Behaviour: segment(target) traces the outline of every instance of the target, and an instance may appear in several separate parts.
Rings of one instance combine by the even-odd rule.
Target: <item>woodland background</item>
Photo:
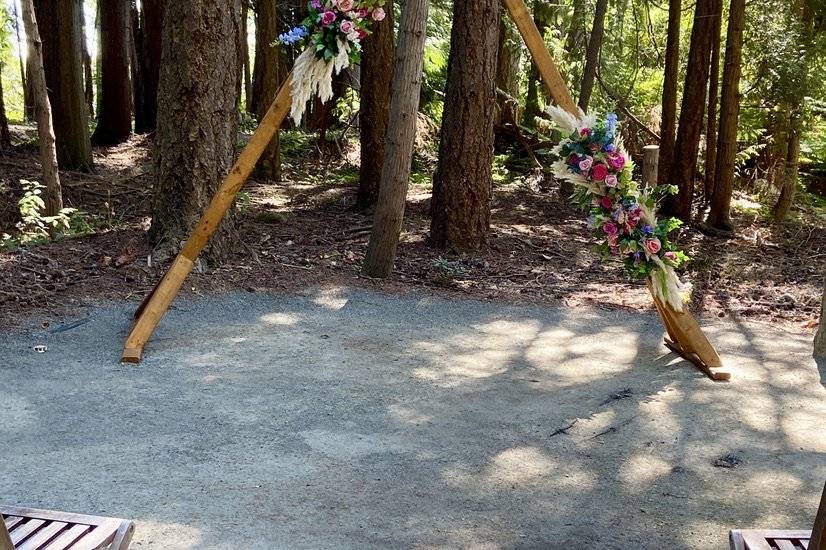
[[[551,149],[558,138],[542,111],[548,99],[523,43],[496,0],[463,3],[434,0],[423,13],[426,35],[412,171],[393,278],[380,283],[362,269],[380,186],[385,142],[398,138],[389,110],[391,90],[399,16],[406,3],[399,1],[365,44],[362,65],[336,79],[336,100],[314,105],[302,126],[284,125],[187,288],[192,292],[244,288],[251,291],[293,288],[315,282],[379,285],[391,291],[424,286],[433,292],[491,298],[635,308],[650,307],[644,285],[626,280],[619,266],[593,256],[583,214],[568,202],[570,191],[550,177]],[[5,0],[0,6],[0,62],[3,71],[0,116],[0,318],[12,322],[33,311],[51,311],[101,298],[140,298],[152,285],[193,224],[286,77],[297,52],[274,44],[276,37],[301,21],[304,4],[298,0],[215,1],[201,0],[34,0],[60,164],[61,205],[42,203],[41,171],[20,0]],[[535,20],[580,106],[590,111],[618,113],[629,152],[639,162],[644,144],[660,144],[660,182],[677,185],[680,193],[662,207],[685,222],[678,240],[693,259],[681,275],[695,285],[694,307],[712,315],[757,318],[812,330],[821,307],[826,246],[826,96],[821,81],[826,62],[826,10],[819,0],[721,1],[596,0],[592,2],[536,0],[531,6]]]

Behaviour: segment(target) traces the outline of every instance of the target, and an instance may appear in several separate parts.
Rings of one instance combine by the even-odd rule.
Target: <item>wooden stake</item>
[[[577,106],[564,80],[552,58],[538,29],[533,18],[523,0],[502,0],[510,15],[516,25],[526,44],[538,69],[543,81],[555,103],[574,115],[579,116],[581,112]]]
[[[826,550],[826,486],[825,484],[812,532],[811,538],[808,549],[811,550]]]
[[[288,113],[291,105],[291,74],[280,88],[276,97],[259,126],[227,175],[192,233],[170,268],[149,296],[143,302],[136,313],[136,321],[126,342],[121,362],[138,363],[142,356],[143,348],[180,289],[186,276],[190,273],[199,254],[204,248],[219,225],[226,212],[234,202],[235,196],[247,179]]]

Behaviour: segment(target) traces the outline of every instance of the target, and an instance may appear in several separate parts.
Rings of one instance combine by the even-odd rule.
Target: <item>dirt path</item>
[[[732,383],[714,383],[667,353],[660,343],[660,324],[653,315],[579,308],[521,307],[420,295],[390,296],[357,289],[325,287],[280,297],[248,293],[179,301],[150,344],[145,362],[137,368],[116,363],[134,303],[91,308],[85,316],[5,334],[0,344],[0,459],[7,475],[0,477],[0,496],[8,503],[135,518],[138,548],[434,548],[478,545],[485,548],[724,548],[730,527],[809,527],[826,474],[826,367],[811,360],[809,338],[747,323],[716,322],[706,327],[734,376]]]

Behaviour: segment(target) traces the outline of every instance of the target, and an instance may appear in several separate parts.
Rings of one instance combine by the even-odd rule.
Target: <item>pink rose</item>
[[[608,164],[616,171],[621,171],[625,164],[625,160],[624,156],[618,153],[611,153],[608,157]]]
[[[607,167],[603,163],[599,163],[594,165],[591,171],[591,175],[593,179],[597,181],[601,181],[605,179],[608,173]]]
[[[677,260],[677,256],[675,252],[671,251],[668,251],[664,253],[664,257],[668,260],[673,262]]]
[[[609,175],[605,178],[605,182],[606,186],[611,187],[616,187],[618,183],[617,177],[615,175],[611,174],[612,175]]]
[[[351,22],[353,21],[345,20],[340,23],[340,29],[342,33],[347,34],[354,30],[354,24]]]
[[[372,16],[372,18],[376,21],[380,21],[384,20],[386,15],[384,9],[380,7],[373,9]]]
[[[653,238],[645,240],[644,245],[647,251],[651,254],[656,254],[660,251],[661,247],[661,241],[657,238]]]
[[[610,235],[608,235],[608,243],[609,245],[612,249],[617,247],[618,245],[619,239],[618,235],[614,234]]]
[[[369,14],[369,10],[366,8],[362,8],[357,11],[358,17],[363,19],[364,18]]]
[[[321,22],[324,26],[328,26],[335,22],[336,18],[336,14],[331,11],[325,11],[322,16]]]
[[[605,196],[600,200],[600,204],[603,208],[607,209],[611,209],[613,205],[612,201],[609,196]]]
[[[353,8],[354,2],[353,0],[337,0],[337,4],[340,10],[345,12],[350,10]]]
[[[605,223],[604,223],[602,227],[603,231],[608,235],[616,235],[618,232],[618,228],[616,224],[613,222],[609,221]]]
[[[579,166],[580,170],[585,171],[586,171],[592,167],[593,161],[591,157],[586,157],[586,158],[582,160],[579,162]]]

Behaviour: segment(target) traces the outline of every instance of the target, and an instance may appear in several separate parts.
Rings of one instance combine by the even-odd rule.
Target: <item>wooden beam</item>
[[[581,116],[581,111],[574,101],[567,85],[552,58],[538,29],[532,16],[523,0],[501,0],[510,14],[529,50],[546,87],[555,103],[570,113],[577,116]]]
[[[205,247],[226,213],[233,203],[236,195],[247,179],[288,113],[291,105],[291,76],[289,74],[265,116],[248,143],[225,178],[188,240],[170,268],[149,296],[141,305],[136,314],[136,321],[126,342],[121,362],[138,363],[142,356],[144,346],[173,301],[185,279],[191,271],[198,256]]]
[[[808,550],[826,550],[826,484],[824,487],[812,532]]]

